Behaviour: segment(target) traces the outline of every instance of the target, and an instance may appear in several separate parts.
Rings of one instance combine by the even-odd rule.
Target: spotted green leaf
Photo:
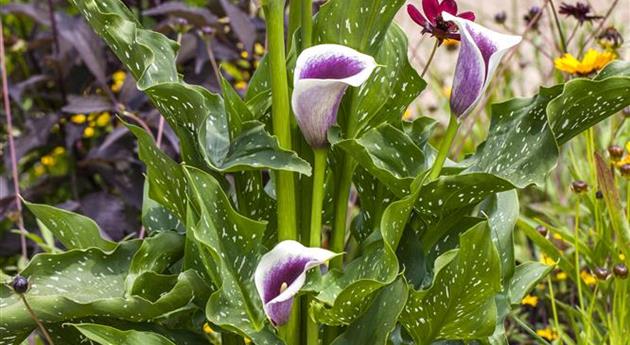
[[[139,291],[137,295],[125,283],[129,274],[130,265],[141,246],[141,241],[122,242],[112,252],[105,252],[98,248],[78,249],[58,254],[40,254],[35,256],[21,274],[29,278],[31,288],[25,295],[34,311],[44,323],[62,322],[80,318],[104,316],[135,322],[146,321],[160,317],[178,309],[195,307],[190,303],[196,297],[202,299],[207,297],[207,288],[194,271],[186,271],[176,275],[166,275],[169,284],[157,284],[157,280],[145,277],[146,273],[136,279],[145,281],[145,291]],[[24,307],[22,301],[4,284],[0,289],[0,304],[3,316],[0,320],[0,345],[18,344],[21,340],[18,335],[28,333],[36,327],[34,322]],[[155,241],[163,239],[159,233]]]
[[[513,189],[514,187],[510,182],[494,175],[485,173],[464,173],[457,175],[443,176],[436,180],[422,187],[421,194],[416,205],[416,209],[427,226],[436,224],[445,217],[448,217],[456,212],[478,204],[487,197],[499,192]]]
[[[261,244],[265,229],[266,223],[252,220],[237,213],[218,183],[212,176],[198,169],[187,167],[186,172],[192,193],[191,197],[199,211],[198,222],[187,222],[195,241],[198,245],[202,256],[206,258],[206,264],[214,265],[216,272],[211,275],[218,290],[211,295],[206,307],[206,316],[210,322],[250,338],[257,344],[282,344],[266,321],[261,302],[254,285],[253,276],[255,268],[264,249]]]
[[[487,223],[482,223],[475,226],[460,236],[460,245],[458,249],[447,252],[438,258],[435,264],[435,276],[432,286],[425,290],[412,290],[401,316],[401,323],[418,344],[425,345],[440,339],[459,339],[468,340],[485,338],[491,335],[495,328],[496,313],[495,294],[501,290],[500,267],[500,258],[492,242],[491,233]]]
[[[106,345],[117,345],[121,344],[130,345],[175,345],[173,342],[158,334],[149,332],[143,332],[132,330],[124,331],[108,326],[90,323],[83,323],[81,324],[72,324],[72,326],[79,330],[87,338],[99,344]]]
[[[335,146],[342,149],[372,175],[386,185],[391,192],[400,197],[410,193],[409,187],[415,177],[428,168],[423,152],[404,132],[388,124],[384,124],[369,131],[355,139],[348,139],[335,143]]]
[[[466,170],[472,172],[483,172],[490,173],[508,180],[517,187],[523,188],[531,184],[543,185],[547,175],[556,164],[559,153],[555,138],[548,125],[546,110],[548,104],[562,92],[562,85],[550,88],[541,88],[540,93],[532,98],[515,99],[492,106],[492,119],[487,140],[474,155],[474,164]]]
[[[523,299],[546,275],[552,271],[554,267],[537,262],[526,262],[516,267],[515,273],[510,282],[509,291],[510,289],[510,303],[513,305],[520,305]]]
[[[184,174],[180,165],[159,149],[150,135],[141,128],[133,125],[127,124],[128,129],[136,136],[138,141],[139,157],[144,162],[147,167],[147,178],[149,189],[148,196],[153,200],[162,205],[180,220],[185,220],[186,208],[186,198],[187,188]]]
[[[97,224],[91,219],[82,215],[47,205],[40,204],[36,204],[25,202],[26,206],[35,216],[40,222],[42,222],[67,249],[85,249],[93,247],[99,248],[106,251],[114,249],[116,244],[101,237],[101,231]]]
[[[149,195],[149,185],[148,180],[145,179],[143,191],[142,214],[142,223],[148,234],[157,231],[180,230],[182,225],[179,219],[170,211],[159,203],[152,199]]]
[[[388,339],[391,332],[393,331],[399,316],[407,300],[408,289],[406,284],[401,277],[393,283],[380,290],[364,314],[360,317],[352,324],[337,338],[332,343],[332,345],[361,345],[365,344],[378,345],[384,345]]]
[[[570,81],[565,84],[562,94],[549,103],[547,110],[550,126],[559,144],[564,144],[583,131],[630,105],[630,77],[626,69],[619,68],[619,64],[609,64],[607,68],[602,71],[599,77],[592,79],[579,78]]]
[[[250,121],[242,123],[241,132],[232,141],[227,137],[220,137],[215,130],[215,125],[208,120],[201,130],[200,135],[200,140],[208,164],[217,171],[228,172],[268,168],[272,169],[292,171],[307,175],[311,175],[311,169],[308,163],[297,156],[295,152],[284,150],[280,148],[276,137],[269,134],[265,129],[265,125],[257,121]]]
[[[384,210],[380,224],[380,230],[370,242],[365,244],[364,254],[351,262],[345,267],[343,272],[333,271],[323,277],[321,286],[311,311],[316,320],[323,323],[333,325],[343,325],[351,323],[363,314],[375,297],[374,292],[391,283],[397,278],[399,265],[396,256],[396,250],[410,215],[419,196],[423,179],[419,176],[412,185],[412,192],[405,197],[392,203]]]

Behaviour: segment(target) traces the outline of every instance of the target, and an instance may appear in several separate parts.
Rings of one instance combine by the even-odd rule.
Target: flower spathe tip
[[[324,265],[338,254],[322,248],[308,248],[296,241],[289,240],[278,243],[270,252],[263,255],[256,269],[254,278],[256,287],[263,304],[263,308],[266,315],[276,327],[282,325],[288,321],[290,315],[294,297],[305,283],[307,270],[317,266]]]
[[[324,44],[314,46],[304,50],[297,59],[294,75],[294,89],[292,97],[292,106],[299,126],[307,142],[313,147],[324,147],[327,143],[326,135],[328,130],[336,121],[337,113],[342,97],[349,86],[357,87],[366,82],[378,65],[372,57],[345,46],[333,44]]]
[[[450,102],[451,110],[458,118],[462,118],[469,114],[481,99],[495,74],[502,59],[509,50],[521,42],[522,38],[518,36],[504,34],[493,31],[464,18],[454,16],[447,12],[441,13],[445,20],[452,21],[458,26],[461,37],[461,47],[456,67]]]

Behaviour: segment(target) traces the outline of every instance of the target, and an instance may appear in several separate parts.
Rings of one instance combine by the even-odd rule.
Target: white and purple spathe
[[[483,94],[489,85],[501,60],[510,49],[520,43],[522,37],[498,33],[466,19],[454,16],[444,11],[442,15],[445,20],[456,22],[461,36],[461,46],[455,72],[450,102],[451,110],[459,119],[468,115],[482,98]]]
[[[289,240],[278,243],[270,252],[263,255],[256,269],[254,278],[256,287],[262,301],[265,314],[275,326],[284,325],[288,320],[290,315],[294,297],[304,285],[306,278],[306,272],[311,268],[325,264],[337,254],[323,248],[308,248],[296,241]]]
[[[292,98],[292,107],[296,116],[297,122],[306,140],[314,148],[324,147],[327,143],[327,131],[336,121],[338,109],[342,98],[348,86],[358,87],[366,81],[377,66],[373,57],[364,54],[345,46],[333,44],[321,44],[304,50],[298,57],[294,74],[294,88]]]

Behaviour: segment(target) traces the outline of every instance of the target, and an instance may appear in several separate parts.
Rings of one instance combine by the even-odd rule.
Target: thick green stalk
[[[340,176],[336,179],[335,190],[336,188],[335,201],[335,215],[331,240],[330,241],[330,250],[336,253],[342,253],[345,248],[345,235],[348,207],[348,202],[352,180],[352,176],[354,172],[355,164],[351,156],[343,154],[343,164],[340,171],[339,170]],[[331,261],[331,268],[343,269],[343,259],[341,255]]]
[[[287,35],[288,39],[287,46],[287,52],[291,50],[293,42],[293,36],[296,30],[301,26],[302,18],[302,0],[290,0],[289,5],[289,9],[288,28]]]
[[[274,133],[277,137],[281,147],[288,150],[292,148],[290,111],[284,35],[284,14],[285,0],[268,0],[263,2],[267,26],[268,57],[271,69],[272,107],[272,120]],[[278,232],[278,240],[298,240],[298,234],[296,224],[295,185],[294,177],[291,172],[276,171],[276,189]],[[299,344],[300,327],[299,303],[295,303],[288,323],[283,328],[283,337],[287,344]]]
[[[456,134],[458,130],[460,125],[458,120],[456,116],[452,114],[450,117],[449,123],[444,137],[441,142],[438,154],[430,172],[429,181],[437,179],[440,175],[443,166],[450,150]]]
[[[269,47],[269,59],[271,70],[272,106],[272,118],[274,134],[278,137],[279,145],[285,149],[290,150],[292,146],[289,98],[284,37],[284,0],[269,0],[264,8],[267,21],[267,39]],[[294,178],[291,172],[277,171],[276,176],[276,195],[278,207],[278,240],[297,240],[294,196]]]
[[[312,39],[313,23],[312,16],[313,18],[312,5],[312,0],[303,0],[302,9],[302,46],[304,50],[312,45]]]
[[[316,148],[314,151],[314,169],[312,195],[310,232],[309,241],[309,247],[321,247],[321,242],[322,214],[322,210],[324,195],[324,187],[326,167],[327,153],[328,152],[326,148]]]

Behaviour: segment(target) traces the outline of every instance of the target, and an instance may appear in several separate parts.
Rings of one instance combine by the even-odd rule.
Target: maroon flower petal
[[[412,20],[419,25],[423,27],[424,27],[426,23],[426,19],[425,18],[421,13],[414,5],[410,4],[408,4],[407,9],[407,11]]]
[[[423,3],[423,8],[426,19],[430,22],[435,25],[436,23],[436,19],[441,12],[440,11],[440,6],[438,2],[438,0],[423,0],[422,5]]]
[[[467,11],[459,14],[457,16],[464,19],[472,21],[475,21],[476,17],[474,13],[471,11]]]
[[[457,4],[455,0],[443,0],[441,4],[439,6],[439,11],[438,13],[446,12],[455,15],[457,14],[457,8],[458,10]]]

